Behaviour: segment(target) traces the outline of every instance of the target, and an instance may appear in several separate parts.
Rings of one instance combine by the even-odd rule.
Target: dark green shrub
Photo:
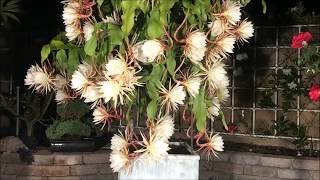
[[[62,120],[64,121],[58,120],[54,121],[54,122],[46,131],[46,135],[48,139],[80,139],[83,137],[89,137],[91,134],[91,127],[80,120],[79,119],[76,119],[72,120]]]

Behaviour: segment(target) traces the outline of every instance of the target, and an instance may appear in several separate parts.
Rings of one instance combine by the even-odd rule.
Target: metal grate
[[[239,118],[235,116],[235,112],[240,110],[243,117],[245,112],[252,114],[250,118],[243,119],[248,123],[251,122],[251,127],[248,126],[250,132],[238,133],[235,134],[249,136],[276,137],[261,132],[257,132],[257,120],[259,117],[258,112],[272,112],[273,117],[269,116],[270,121],[278,119],[283,109],[279,106],[278,108],[280,97],[279,95],[281,91],[280,87],[275,93],[273,100],[276,107],[274,108],[266,108],[257,106],[258,102],[257,95],[257,91],[267,89],[266,84],[260,85],[257,81],[260,71],[274,71],[277,73],[282,67],[280,60],[281,49],[290,49],[290,43],[292,35],[299,32],[306,31],[306,29],[312,29],[311,32],[314,36],[313,40],[318,44],[320,44],[320,25],[305,25],[281,26],[255,27],[255,36],[252,41],[245,50],[251,50],[252,53],[250,58],[254,65],[252,68],[252,81],[253,79],[252,87],[244,86],[237,86],[235,82],[237,81],[234,73],[232,73],[230,79],[232,80],[230,90],[231,104],[224,107],[223,108],[226,114],[230,116],[229,121],[235,124]],[[313,108],[305,108],[301,107],[301,97],[298,95],[295,107],[289,109],[289,112],[295,112],[296,116],[295,120],[297,124],[304,124],[301,121],[301,114],[305,112],[310,114],[314,114],[315,127],[311,127],[315,132],[308,135],[313,137],[312,140],[320,141],[319,133],[320,109],[319,103]],[[250,106],[240,106],[235,103],[237,97],[239,98],[236,92],[238,90],[246,90],[252,93]],[[270,50],[275,54],[269,59],[274,61],[274,65],[265,65],[257,66],[259,60],[257,53],[262,50]],[[228,67],[232,72],[237,68],[237,60],[232,56],[231,61],[232,62]],[[260,38],[271,39],[270,41],[265,43],[257,42],[262,39]],[[289,29],[288,33],[279,34],[281,29]],[[270,32],[268,36],[260,37],[266,35],[258,33],[263,31]],[[284,34],[289,39],[285,40],[288,43],[282,43]],[[301,53],[300,48],[297,53],[297,57],[300,57]],[[271,35],[275,37],[275,42],[270,42],[272,40]],[[291,139],[295,137],[286,136],[288,137],[279,137],[282,138],[287,138]],[[216,131],[221,131],[218,129],[213,129]],[[248,81],[247,77],[244,81]]]

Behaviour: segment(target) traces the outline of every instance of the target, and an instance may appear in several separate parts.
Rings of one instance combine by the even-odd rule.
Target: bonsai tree
[[[111,166],[115,172],[125,169],[130,169],[132,160],[139,158],[153,160],[160,160],[168,154],[170,137],[174,134],[174,115],[178,110],[182,112],[182,117],[190,127],[186,136],[196,139],[196,145],[207,153],[217,155],[217,151],[223,151],[223,138],[217,134],[207,132],[207,121],[216,119],[223,116],[220,106],[229,96],[228,87],[229,81],[223,60],[227,58],[233,51],[235,43],[243,43],[253,36],[253,24],[247,20],[241,20],[241,5],[238,1],[184,0],[110,0],[68,0],[64,2],[63,18],[65,26],[65,32],[58,35],[41,49],[41,65],[33,65],[27,72],[25,84],[39,93],[47,93],[55,90],[57,103],[62,104],[79,97],[85,102],[90,104],[93,111],[93,121],[97,124],[110,127],[111,122],[119,119],[126,120],[127,127],[125,131],[115,135],[111,141],[112,152],[110,156]],[[146,123],[146,131],[133,132],[133,119],[137,116],[131,116],[133,108],[137,110],[140,119],[144,119]],[[191,133],[196,130],[195,134]]]
[[[71,139],[78,139],[84,137],[89,137],[91,134],[91,127],[80,120],[78,119],[72,119],[70,120],[65,120],[63,121],[59,120],[55,120],[54,122],[46,131],[47,138],[52,140]]]
[[[68,139],[66,140],[80,139],[84,137],[88,137],[91,135],[92,129],[88,122],[85,122],[86,118],[85,115],[89,112],[89,108],[88,105],[83,102],[79,100],[75,99],[75,100],[69,102],[65,104],[59,104],[57,107],[58,118],[53,120],[53,124],[49,126],[49,127],[46,131],[47,138],[53,140],[59,140]]]

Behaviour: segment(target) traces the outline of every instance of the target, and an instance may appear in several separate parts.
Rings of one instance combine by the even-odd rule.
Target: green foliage
[[[71,101],[66,104],[58,104],[57,107],[57,112],[59,116],[63,119],[79,119],[81,118],[90,111],[90,109],[88,105],[82,101],[78,99]]]
[[[129,1],[122,1],[121,4],[122,9],[123,13],[121,17],[123,22],[121,29],[123,32],[125,37],[127,37],[129,34],[134,25],[135,11],[137,7],[138,9],[138,4],[141,3],[137,0],[131,0]]]
[[[196,126],[198,130],[198,131],[203,132],[205,131],[206,127],[207,111],[207,107],[205,101],[205,93],[203,88],[201,88],[198,95],[193,98],[191,104],[192,102],[192,111],[195,117],[196,121]]]
[[[298,125],[293,127],[294,131],[294,135],[298,138],[292,142],[296,145],[296,146],[298,150],[300,150],[304,148],[305,146],[309,144],[307,135],[306,134],[306,127],[302,125]]]
[[[93,56],[95,53],[97,45],[97,41],[96,36],[92,36],[89,41],[86,42],[84,49],[85,53],[90,56]]]
[[[43,62],[47,59],[49,55],[51,50],[50,49],[50,45],[44,45],[41,50],[41,62]]]
[[[265,0],[261,0],[262,7],[263,9],[263,13],[266,14],[267,10],[267,6]]]
[[[17,15],[21,14],[22,13],[21,4],[21,0],[0,0],[0,27],[2,27],[7,28],[10,20],[15,21],[19,23],[20,23],[20,20]]]
[[[166,65],[167,69],[171,76],[175,76],[175,71],[174,73],[176,66],[176,59],[175,54],[172,50],[168,52],[167,51],[166,60]]]
[[[289,120],[287,120],[285,116],[281,116],[278,120],[274,121],[273,122],[272,128],[275,133],[274,135],[279,136],[289,135],[288,134],[289,130],[292,130],[292,126],[294,126],[292,124],[293,122]]]
[[[229,129],[225,119],[225,117],[223,112],[220,108],[219,113],[220,117],[224,127],[227,132],[228,130]]]
[[[276,106],[273,101],[271,97],[273,97],[273,92],[274,94],[273,90],[267,89],[269,90],[266,90],[258,94],[260,97],[261,95],[261,100],[258,102],[259,106],[264,107],[274,108]]]
[[[158,107],[157,104],[158,106],[158,102],[157,100],[153,100],[150,102],[149,103],[147,107],[147,113],[148,119],[152,119],[151,120],[155,119]]]
[[[46,135],[48,139],[55,139],[59,140],[69,138],[73,139],[76,138],[89,137],[91,134],[91,127],[80,120],[78,119],[72,119],[70,120],[62,120],[64,121],[59,120],[55,120],[53,124],[46,130]]]

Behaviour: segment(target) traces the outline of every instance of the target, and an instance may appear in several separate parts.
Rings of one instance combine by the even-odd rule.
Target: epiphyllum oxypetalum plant
[[[195,123],[197,131],[195,138],[200,150],[204,150],[209,154],[217,155],[217,151],[223,151],[223,142],[221,136],[207,133],[206,124],[208,119],[214,120],[218,116],[224,116],[219,105],[229,97],[228,87],[229,81],[223,60],[233,51],[235,42],[243,43],[253,36],[253,24],[247,20],[241,21],[241,5],[233,1],[216,1],[212,5],[210,0],[173,0],[169,1],[157,0],[126,0],[113,1],[66,0],[63,13],[63,17],[67,32],[60,34],[47,45],[43,47],[41,53],[43,68],[40,72],[45,73],[40,84],[29,80],[26,84],[40,92],[56,91],[56,99],[58,103],[66,103],[75,98],[81,98],[92,106],[94,123],[110,127],[111,121],[118,119],[126,119],[128,126],[125,132],[113,137],[111,143],[112,152],[110,158],[112,169],[116,172],[122,169],[130,170],[131,161],[140,158],[152,161],[161,159],[167,155],[169,148],[169,140],[174,132],[174,115],[179,109],[183,109],[183,117],[190,127]],[[130,125],[131,119],[131,108],[138,105],[138,113],[146,112],[147,131],[135,133]],[[26,77],[34,77],[29,75],[30,69]]]

